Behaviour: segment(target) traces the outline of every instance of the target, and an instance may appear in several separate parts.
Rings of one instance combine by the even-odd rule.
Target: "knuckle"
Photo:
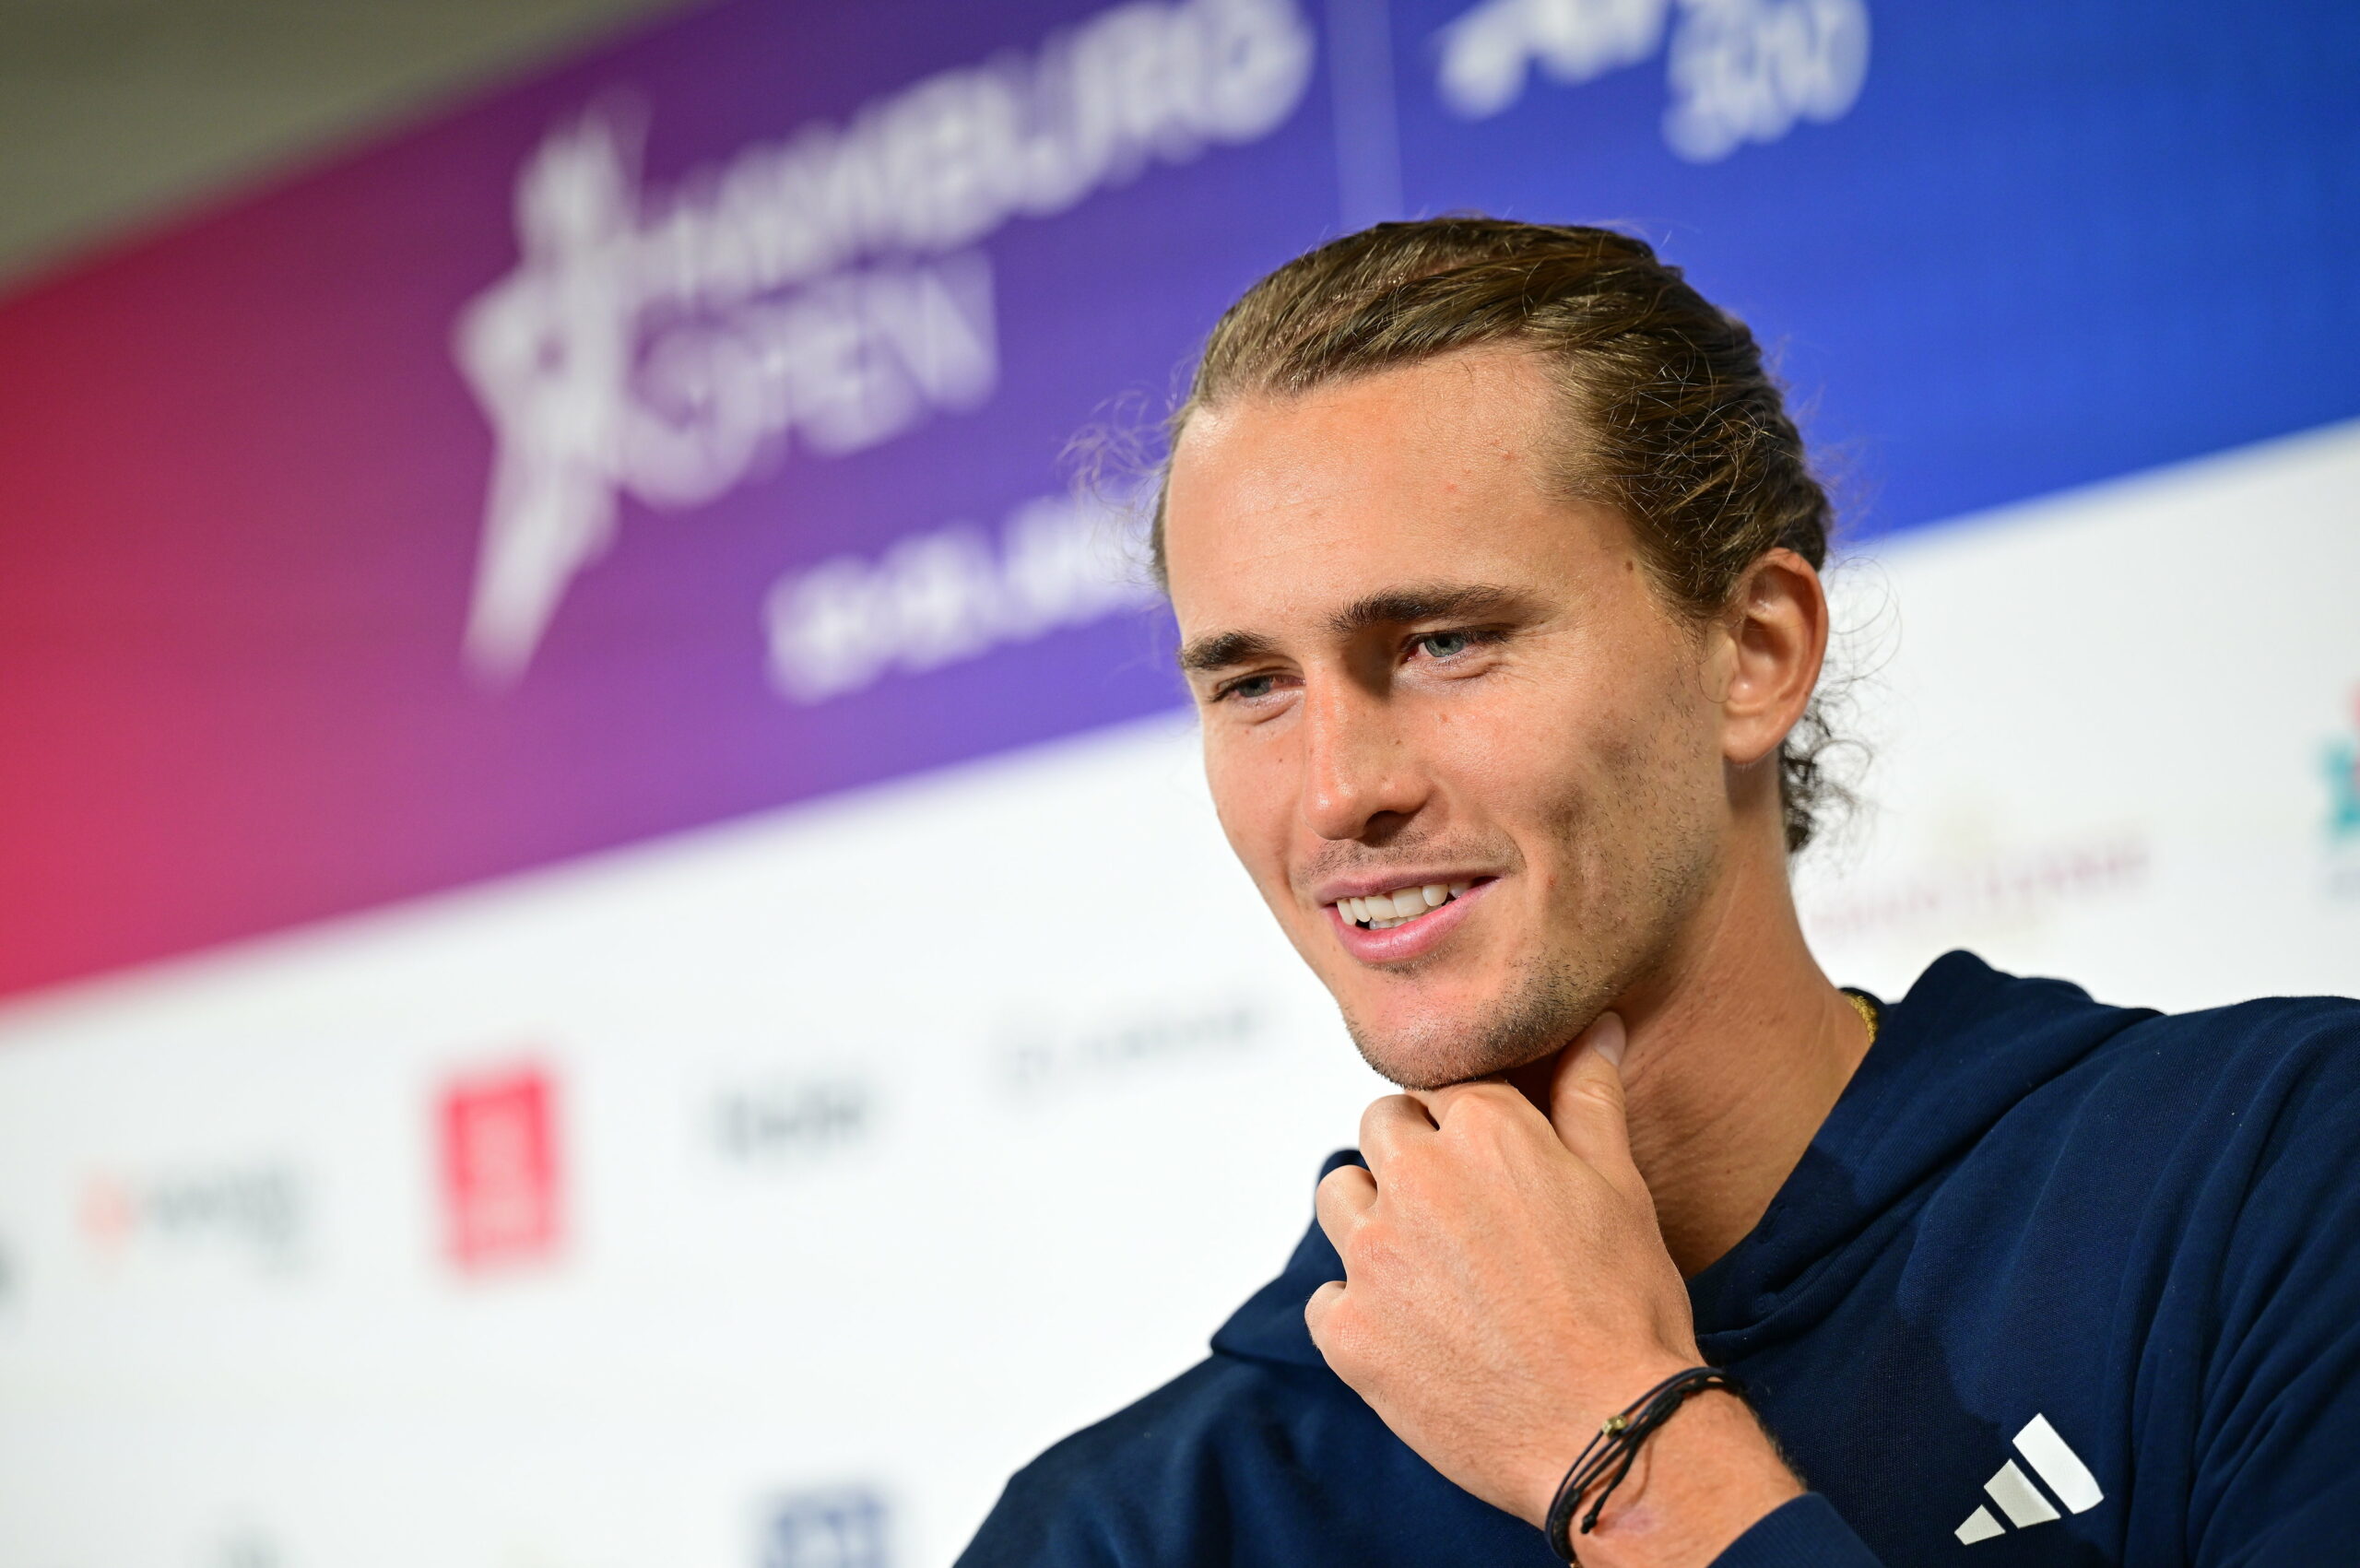
[[[1513,1100],[1517,1091],[1500,1086],[1496,1093],[1470,1093],[1457,1103],[1444,1128],[1444,1140],[1461,1162],[1475,1157],[1489,1161],[1502,1147],[1513,1140],[1520,1127]]]
[[[1421,1141],[1394,1152],[1387,1165],[1382,1186],[1383,1195],[1389,1200],[1401,1199],[1417,1191],[1423,1183],[1434,1155],[1433,1145]]]
[[[1458,1106],[1456,1119],[1468,1124],[1472,1129],[1489,1131],[1509,1119],[1510,1107],[1506,1097],[1516,1092],[1502,1086],[1485,1085],[1469,1091]]]
[[[1372,1220],[1361,1227],[1351,1239],[1349,1254],[1345,1258],[1350,1275],[1364,1280],[1375,1280],[1393,1276],[1402,1265],[1402,1253],[1399,1238],[1394,1227],[1380,1220]]]
[[[1324,1350],[1336,1340],[1339,1326],[1350,1315],[1349,1292],[1340,1282],[1329,1282],[1314,1294],[1306,1304],[1305,1318],[1314,1338]]]
[[[1333,1336],[1334,1328],[1343,1294],[1340,1288],[1331,1284],[1314,1293],[1305,1304],[1304,1315],[1306,1326],[1315,1343],[1324,1348]]]

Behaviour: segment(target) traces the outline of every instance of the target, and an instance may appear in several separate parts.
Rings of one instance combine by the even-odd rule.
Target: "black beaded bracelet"
[[[1579,1528],[1586,1535],[1596,1526],[1606,1501],[1633,1468],[1642,1444],[1692,1396],[1716,1387],[1743,1397],[1743,1384],[1733,1375],[1710,1366],[1697,1366],[1682,1371],[1660,1382],[1603,1424],[1570,1467],[1554,1495],[1543,1527],[1550,1549],[1570,1564],[1579,1562],[1568,1534],[1573,1516],[1583,1497],[1605,1480]]]

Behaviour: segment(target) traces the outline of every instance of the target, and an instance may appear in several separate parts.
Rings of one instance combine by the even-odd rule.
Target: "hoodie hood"
[[[2154,1013],[2104,1006],[2068,982],[2005,975],[1964,950],[1936,960],[1898,1003],[1882,1004],[1877,1039],[1796,1167],[1748,1236],[1688,1282],[1700,1345],[1715,1362],[1737,1359],[1809,1329],[1843,1298],[1952,1169],[2011,1112],[2083,1061],[2115,1033]]]
[[[1243,1303],[1215,1334],[1210,1344],[1215,1352],[1267,1362],[1327,1370],[1325,1360],[1312,1340],[1304,1318],[1304,1304],[1320,1285],[1346,1277],[1338,1253],[1315,1218],[1280,1274]],[[1344,1164],[1366,1166],[1358,1150],[1345,1149],[1329,1154],[1320,1166],[1319,1180]]]

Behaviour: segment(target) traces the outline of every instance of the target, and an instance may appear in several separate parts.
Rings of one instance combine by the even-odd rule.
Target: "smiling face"
[[[1701,906],[1728,854],[1731,815],[1720,689],[1727,684],[1727,639],[1700,634],[1663,602],[1625,520],[1611,507],[1569,500],[1551,482],[1563,456],[1550,436],[1562,397],[1528,353],[1485,348],[1285,396],[1245,398],[1193,413],[1175,449],[1166,495],[1165,559],[1186,666],[1201,710],[1209,781],[1227,837],[1296,948],[1334,994],[1361,1052],[1381,1074],[1406,1087],[1433,1087],[1511,1068],[1552,1054],[1627,988],[1651,976]]]

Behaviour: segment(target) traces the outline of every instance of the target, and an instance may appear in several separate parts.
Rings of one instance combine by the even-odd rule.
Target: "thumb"
[[[1572,1152],[1596,1167],[1615,1174],[1631,1168],[1624,1093],[1620,1067],[1627,1039],[1624,1023],[1616,1013],[1604,1012],[1560,1055],[1551,1087],[1549,1117],[1562,1143]]]

